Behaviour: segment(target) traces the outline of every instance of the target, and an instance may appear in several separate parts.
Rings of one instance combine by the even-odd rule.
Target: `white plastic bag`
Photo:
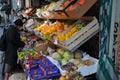
[[[9,78],[9,80],[27,80],[25,74],[23,73],[16,73],[12,74]]]

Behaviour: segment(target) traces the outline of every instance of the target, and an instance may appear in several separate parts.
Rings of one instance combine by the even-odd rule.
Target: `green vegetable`
[[[52,55],[53,58],[57,60],[61,60],[62,59],[61,55],[57,52],[54,52]]]
[[[82,58],[82,54],[81,51],[76,51],[74,54],[74,58],[77,59],[81,59]]]
[[[65,51],[63,56],[66,60],[70,60],[72,57],[71,53],[69,51]]]
[[[62,56],[64,54],[64,50],[62,49],[57,49],[57,52],[61,54]]]
[[[62,64],[63,65],[68,63],[68,60],[64,58],[63,58],[61,62]]]

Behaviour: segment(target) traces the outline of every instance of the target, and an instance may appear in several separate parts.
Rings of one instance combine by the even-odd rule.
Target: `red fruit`
[[[79,5],[83,5],[86,1],[87,0],[80,0]]]

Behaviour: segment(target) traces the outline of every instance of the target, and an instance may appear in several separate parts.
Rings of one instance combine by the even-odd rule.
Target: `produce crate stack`
[[[60,21],[56,21],[54,22],[50,21],[46,21],[44,22],[39,26],[35,28],[34,29],[34,33],[35,31],[36,35],[40,34],[41,38],[44,39],[50,40],[52,42],[56,45],[64,48],[73,52],[76,49],[92,37],[99,31],[99,24],[97,19],[95,18],[97,17],[88,16],[90,17],[86,16],[88,17],[81,17],[80,19],[76,20]]]

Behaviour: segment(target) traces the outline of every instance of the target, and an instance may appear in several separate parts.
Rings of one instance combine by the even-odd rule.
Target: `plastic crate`
[[[41,60],[37,60],[36,62],[30,63],[28,64],[33,67],[29,67],[31,68],[29,69],[26,68],[25,70],[25,74],[32,80],[33,79],[34,80],[38,80],[46,78],[50,78],[59,77],[61,75],[59,70],[56,65],[55,65],[50,61],[48,60],[50,59],[44,58]],[[49,65],[44,64],[46,63]],[[42,61],[43,59],[44,61],[45,62]]]

